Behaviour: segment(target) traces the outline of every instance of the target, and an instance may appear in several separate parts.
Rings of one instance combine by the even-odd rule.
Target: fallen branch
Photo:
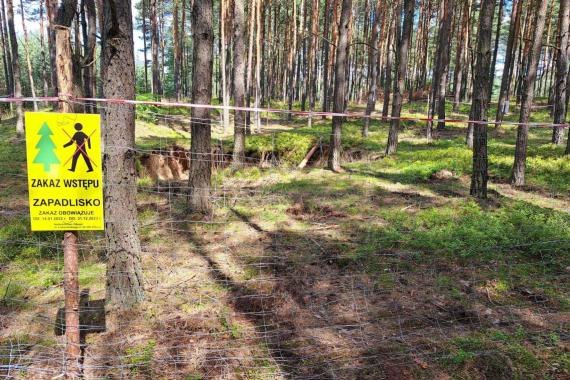
[[[310,159],[316,151],[318,149],[318,145],[314,145],[307,154],[298,166],[299,169],[303,169],[307,164]]]

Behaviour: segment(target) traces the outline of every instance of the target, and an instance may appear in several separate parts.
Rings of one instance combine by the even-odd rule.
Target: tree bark
[[[65,231],[62,244],[64,252],[64,272],[66,343],[66,368],[65,379],[73,379],[80,376],[80,356],[81,352],[80,341],[79,276],[78,247],[77,249],[78,231]],[[59,112],[68,113],[76,111],[79,107],[68,101],[69,95],[74,93],[73,70],[73,64],[70,37],[70,29],[60,25],[55,31],[56,51],[56,60],[58,87],[62,92],[58,106]]]
[[[445,106],[447,89],[447,80],[450,56],[450,38],[451,26],[453,15],[453,2],[450,0],[443,0],[443,10],[441,22],[441,28],[438,35],[438,46],[437,53],[439,63],[436,67],[438,72],[437,77],[437,82],[434,94],[434,101],[437,97],[437,111],[439,120],[444,120],[446,116]],[[438,130],[441,130],[445,128],[445,121],[438,121]],[[433,112],[435,113],[435,108]]]
[[[291,34],[290,32],[291,40],[291,47],[289,52],[288,63],[288,83],[287,87],[288,95],[288,110],[292,111],[293,107],[293,103],[295,96],[295,87],[294,82],[296,67],[298,39],[297,32],[297,8],[296,1],[293,2],[292,20],[290,20]],[[292,115],[290,112],[287,117],[288,121],[292,121]]]
[[[471,0],[463,0],[462,17],[460,34],[458,37],[458,41],[454,74],[454,99],[453,108],[454,112],[458,112],[461,95],[464,71],[468,61],[468,48],[469,32]]]
[[[6,15],[8,32],[10,39],[13,79],[13,93],[15,97],[21,97],[22,95],[21,77],[19,61],[18,43],[16,35],[14,20],[13,4],[12,0],[6,0]],[[24,133],[24,117],[23,104],[19,101],[16,105],[17,118],[16,129],[17,135],[20,139]]]
[[[5,7],[4,0],[0,0],[0,30],[3,48],[3,59],[7,93],[8,94],[12,95],[14,90],[13,76],[12,65],[12,61],[8,33],[7,29],[8,29],[5,17]],[[9,107],[12,107],[11,103]]]
[[[234,105],[237,107],[244,107],[245,103],[245,48],[244,25],[245,21],[244,0],[234,0],[234,9],[233,22],[234,34],[233,38],[234,54],[233,68],[234,94]],[[241,168],[245,162],[245,142],[246,134],[245,125],[246,119],[244,111],[235,110],[234,119],[234,140],[233,163],[233,168]]]
[[[261,87],[261,63],[263,54],[261,49],[262,29],[262,4],[263,0],[257,0],[256,3],[256,55],[255,78],[255,108],[259,108],[262,88]],[[260,133],[261,131],[261,118],[259,112],[255,112],[255,123],[257,132]]]
[[[528,137],[528,126],[534,94],[534,87],[536,78],[538,62],[540,57],[548,0],[538,0],[537,12],[534,23],[532,45],[528,52],[528,66],[522,91],[522,100],[519,121],[522,125],[517,128],[517,138],[515,150],[515,157],[511,179],[512,186],[523,186],[525,182],[525,175]]]
[[[318,63],[316,54],[318,47],[319,35],[318,37],[319,27],[319,6],[320,0],[312,0],[311,31],[309,41],[310,43],[308,59],[308,88],[309,110],[310,112],[314,111],[316,99],[316,86],[317,64]],[[312,118],[309,114],[308,121],[309,128],[312,124]]]
[[[220,69],[222,81],[222,102],[224,107],[228,107],[230,102],[230,92],[228,87],[227,68],[227,60],[226,56],[228,44],[226,34],[227,7],[228,7],[226,0],[220,0],[220,32],[221,30],[220,39]],[[229,109],[225,108],[222,111],[223,129],[225,133],[229,128],[229,120],[230,116]]]
[[[250,15],[249,24],[248,59],[247,63],[246,84],[246,104],[249,109],[251,104],[253,72],[253,51],[255,30],[256,8],[256,2],[259,0],[255,0],[249,3],[249,11]],[[246,117],[246,134],[251,134],[251,112],[247,112]],[[292,88],[291,91],[295,91]],[[292,101],[289,102],[292,104]]]
[[[134,147],[135,143],[135,105],[109,103],[103,112],[104,138],[106,149],[103,162],[105,177],[105,216],[107,221],[105,231],[107,246],[106,298],[111,307],[119,309],[132,308],[143,300],[144,293],[141,263],[141,249],[138,231],[136,199],[136,172]],[[135,68],[133,42],[133,30],[130,0],[117,1],[104,0],[104,20],[101,31],[102,41],[101,62],[104,68],[102,72],[103,92],[105,97],[111,99],[135,99]]]
[[[49,95],[49,81],[47,71],[47,60],[45,50],[45,39],[44,8],[44,0],[40,0],[39,10],[40,26],[39,25],[41,56],[41,68],[43,87],[43,96],[45,97]]]
[[[57,0],[46,0],[46,9],[48,21],[48,44],[50,60],[51,71],[52,95],[57,95],[59,92],[57,85],[56,55],[55,46],[56,48],[55,29],[57,24],[56,20],[57,14]]]
[[[160,6],[158,9],[159,11],[158,15],[159,29],[158,33],[160,52],[159,54],[160,58],[159,72],[160,82],[160,88],[161,92],[160,95],[164,95],[164,88],[165,66],[165,56],[166,58],[165,50],[166,40],[163,36],[165,35],[165,17],[164,13],[165,11],[165,7],[164,0],[159,2]]]
[[[514,67],[515,60],[514,57],[517,47],[518,37],[520,29],[520,21],[522,9],[522,4],[523,0],[513,0],[511,20],[505,55],[505,60],[501,82],[496,118],[497,126],[502,122],[505,114],[506,105],[509,100],[511,83]]]
[[[328,88],[329,78],[330,42],[329,37],[330,39],[331,11],[331,2],[334,0],[325,0],[324,28],[323,36],[324,35],[322,48],[323,62],[323,71],[322,94],[322,112],[328,112],[329,106]],[[295,2],[293,3],[294,7],[295,7]],[[327,117],[324,115],[323,119]]]
[[[333,112],[338,113],[344,113],[346,89],[346,66],[349,32],[352,14],[352,0],[342,0],[342,8],[341,19],[339,27],[339,38],[336,55],[335,74],[334,103]],[[329,169],[333,171],[340,171],[341,142],[342,124],[343,118],[339,116],[333,116],[332,131],[330,142],[330,149],[328,163]]]
[[[147,21],[147,14],[148,10],[147,5],[147,0],[143,0],[141,3],[142,28],[143,38],[143,48],[144,70],[144,74],[145,92],[148,92],[148,61],[147,52],[148,48],[147,41],[148,30]]]
[[[76,79],[79,71],[80,73],[80,63],[74,56],[71,39],[71,30],[76,13],[77,5],[77,0],[64,0],[56,11],[57,17],[54,21],[55,50],[56,54],[55,68],[57,81],[58,95],[66,97],[72,96],[80,98],[83,94],[80,84],[81,80]],[[69,108],[64,112],[74,112],[79,113],[83,111],[83,107],[77,103],[68,103]]]
[[[300,22],[301,22],[300,30],[301,36],[301,50],[299,66],[299,75],[298,79],[300,83],[299,88],[300,92],[299,96],[301,104],[301,110],[306,111],[307,88],[308,86],[307,75],[306,71],[308,66],[307,61],[307,40],[308,36],[307,29],[308,0],[301,0],[301,8],[302,13]]]
[[[570,0],[560,0],[559,21],[559,26],[558,47],[556,61],[556,73],[554,87],[554,113],[553,124],[560,124],[565,123],[566,107],[567,107],[566,100],[568,69],[568,46],[569,38],[568,38],[570,23]],[[562,145],[564,138],[564,127],[553,127],[552,143]]]
[[[398,49],[396,57],[396,64],[397,68],[393,99],[391,119],[386,151],[387,155],[395,153],[397,149],[398,139],[398,132],[400,125],[400,119],[403,100],[403,94],[405,90],[405,84],[407,72],[409,47],[411,43],[414,13],[415,0],[404,0],[404,18],[402,35],[398,44]],[[399,20],[401,16],[398,16],[394,19]]]
[[[382,5],[382,1],[378,0],[375,13],[373,28],[370,41],[370,45],[369,47],[371,51],[368,62],[369,70],[369,77],[368,90],[367,105],[365,113],[366,117],[365,116],[362,132],[362,137],[368,137],[369,133],[370,118],[367,116],[370,116],[376,107],[377,95],[378,64],[379,58],[378,60],[379,52],[378,43],[382,19],[381,15]]]
[[[181,4],[180,27],[180,39],[179,43],[180,55],[179,63],[180,67],[179,69],[180,73],[180,89],[181,95],[186,95],[187,91],[186,87],[186,82],[185,67],[187,66],[186,61],[184,58],[186,47],[186,37],[187,39],[186,30],[186,0],[182,0]]]
[[[424,13],[422,19],[422,33],[417,36],[421,42],[421,48],[417,53],[419,56],[417,81],[416,85],[416,89],[424,91],[426,84],[427,70],[428,56],[429,34],[429,26],[431,22],[432,14],[432,0],[427,0],[427,4],[424,9]]]
[[[388,116],[389,107],[390,103],[390,93],[392,85],[392,70],[393,44],[393,40],[395,36],[396,32],[396,24],[395,17],[397,9],[399,9],[399,6],[397,6],[392,10],[391,19],[391,24],[386,47],[386,62],[384,84],[383,100],[382,117],[385,118]],[[400,0],[395,0],[399,4]]]
[[[333,7],[332,25],[331,38],[331,43],[329,49],[329,65],[327,69],[329,73],[328,75],[329,79],[329,83],[327,85],[328,95],[327,93],[328,102],[327,109],[331,109],[331,103],[333,102],[334,90],[334,80],[333,75],[335,72],[336,52],[338,43],[340,19],[340,12],[341,0],[334,0]]]
[[[20,7],[21,13],[22,27],[24,38],[24,51],[25,53],[28,72],[28,76],[30,85],[31,94],[34,99],[36,97],[36,93],[33,72],[32,65],[29,48],[29,41],[26,23],[25,16],[25,12],[23,2],[23,0],[20,0]],[[37,101],[33,101],[33,107],[34,111],[38,111],[38,105]]]
[[[181,54],[180,47],[179,24],[179,0],[174,0],[173,7],[173,22],[172,26],[173,32],[173,37],[174,69],[173,76],[175,96],[177,101],[181,100],[180,99],[180,82]]]
[[[160,97],[162,94],[162,88],[160,71],[159,56],[159,37],[158,32],[157,9],[157,0],[150,0],[150,10],[151,32],[151,44],[152,66],[152,89],[153,95]]]
[[[473,96],[470,117],[471,120],[482,121],[486,122],[488,119],[488,105],[491,75],[490,70],[492,66],[491,62],[493,53],[491,46],[494,12],[495,14],[495,0],[482,0],[481,7],[477,40],[478,44],[476,52],[476,63],[473,81]],[[473,156],[473,165],[470,192],[472,196],[483,199],[487,197],[488,167],[487,140],[487,124],[474,124],[474,131]]]
[[[84,47],[84,57],[82,61],[83,71],[83,84],[85,97],[90,98],[94,97],[96,93],[96,77],[95,72],[96,64],[95,59],[96,49],[97,17],[96,8],[94,0],[82,0],[83,16],[83,24],[87,23],[87,28],[83,27]],[[91,112],[96,112],[96,104],[92,103],[86,108]]]
[[[498,51],[502,26],[503,13],[505,0],[499,0],[499,4],[498,17],[495,36],[495,40],[492,61],[490,69],[490,81],[489,85],[490,87],[488,95],[489,95],[489,101],[490,103],[493,92],[496,64],[498,53]]]
[[[211,176],[211,140],[210,111],[206,108],[192,108],[191,135],[191,165],[189,183],[190,190],[189,199],[189,206],[191,210],[198,213],[207,214],[211,212],[210,196]],[[212,0],[193,1],[192,26],[194,39],[193,50],[192,101],[195,104],[210,104],[212,95],[213,47],[214,42],[213,21],[213,9]]]
[[[64,256],[64,262],[65,316],[65,335],[66,339],[65,366],[65,379],[74,379],[79,378],[81,374],[80,365],[81,350],[80,327],[80,308],[78,246],[77,248],[78,234],[76,231],[65,231],[62,245]]]

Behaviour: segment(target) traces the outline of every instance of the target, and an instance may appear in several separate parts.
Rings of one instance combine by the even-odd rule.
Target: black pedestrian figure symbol
[[[85,146],[87,143],[87,148],[91,150],[91,141],[89,136],[82,132],[83,127],[81,123],[76,123],[75,126],[76,132],[68,143],[64,145],[64,148],[71,146],[75,143],[77,148],[72,158],[72,166],[68,171],[75,172],[77,161],[81,155],[82,156],[88,168],[87,172],[92,172],[93,168],[89,156],[87,155]]]

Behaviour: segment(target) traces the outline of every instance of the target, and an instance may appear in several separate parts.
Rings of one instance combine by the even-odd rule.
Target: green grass
[[[132,347],[126,349],[125,352],[124,364],[128,366],[132,375],[136,375],[143,374],[141,375],[151,376],[152,372],[152,368],[151,364],[156,346],[156,340],[149,340],[148,342]]]
[[[474,334],[449,340],[448,355],[441,360],[444,366],[448,367],[459,378],[469,379],[474,378],[471,374],[472,368],[479,368],[489,376],[499,376],[495,378],[512,378],[516,379],[563,378],[545,375],[549,372],[554,372],[562,376],[570,376],[570,366],[568,360],[568,355],[558,344],[560,337],[555,333],[544,334],[527,332],[521,326],[511,333],[493,329],[487,329]]]

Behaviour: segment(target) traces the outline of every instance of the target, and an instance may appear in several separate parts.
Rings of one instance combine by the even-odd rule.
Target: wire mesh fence
[[[466,163],[450,167],[451,177],[412,172],[414,162],[425,158],[424,153],[458,149],[444,142],[458,137],[451,132],[433,145],[417,140],[422,126],[407,125],[402,157],[412,169],[385,166],[375,144],[365,149],[347,148],[345,173],[335,174],[321,169],[330,132],[316,123],[312,131],[268,117],[262,129],[263,149],[248,155],[247,168],[237,172],[228,167],[232,157],[220,122],[213,125],[219,148],[206,160],[215,162],[211,196],[214,212],[205,220],[187,213],[188,180],[184,165],[174,171],[168,161],[185,159],[173,145],[188,137],[189,115],[150,114],[161,128],[139,121],[137,147],[118,147],[108,142],[104,149],[134,149],[139,158],[138,204],[145,298],[141,306],[131,312],[105,312],[106,244],[102,233],[82,233],[80,243],[82,370],[84,378],[279,379],[398,379],[455,376],[459,378],[508,378],[541,376],[560,379],[570,376],[568,350],[570,342],[569,236],[568,197],[556,180],[541,190],[510,191],[501,183],[506,161],[490,148],[490,167],[496,183],[490,201],[480,204],[468,200],[467,176],[456,169],[469,164],[469,151],[435,157],[440,169],[463,157]],[[25,171],[21,162],[0,162],[2,182],[0,294],[0,378],[59,378],[65,371],[65,343],[63,319],[63,255],[58,233],[29,233]],[[307,134],[318,148],[306,171],[289,164],[279,147],[283,133],[300,139]],[[159,174],[142,159],[158,155],[171,174]],[[499,149],[511,137],[498,134],[491,137]],[[380,135],[387,129],[384,123],[372,128]],[[531,159],[541,159],[539,151],[531,153]]]

